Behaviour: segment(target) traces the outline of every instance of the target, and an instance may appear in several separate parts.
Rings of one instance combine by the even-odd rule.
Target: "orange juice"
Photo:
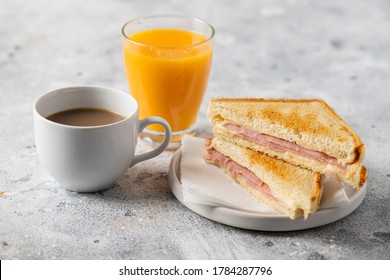
[[[205,91],[209,75],[212,57],[212,47],[205,36],[190,31],[175,29],[154,29],[141,31],[129,36],[129,40],[125,40],[123,45],[126,73],[131,93],[139,103],[140,119],[152,116],[159,116],[165,118],[169,123],[173,132],[182,131],[187,129],[195,124],[197,116]],[[147,129],[162,131],[158,125],[152,125]]]

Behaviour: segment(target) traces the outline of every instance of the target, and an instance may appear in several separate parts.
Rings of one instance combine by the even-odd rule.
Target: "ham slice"
[[[206,139],[205,145],[206,147],[206,152],[204,156],[205,161],[216,165],[223,168],[235,181],[239,177],[245,178],[247,184],[251,187],[262,192],[265,195],[271,199],[277,200],[273,195],[268,185],[259,178],[253,172],[246,168],[240,165],[228,157],[211,147],[210,148],[211,143],[211,139]]]
[[[247,128],[237,125],[230,123],[226,123],[221,125],[227,130],[232,133],[236,136],[242,139],[261,145],[273,150],[280,152],[289,152],[294,153],[301,156],[319,161],[323,163],[330,164],[338,166],[342,168],[346,168],[346,165],[340,164],[336,158],[328,155],[322,152],[318,151],[311,150],[298,145],[295,142],[289,141],[272,136],[256,132]]]

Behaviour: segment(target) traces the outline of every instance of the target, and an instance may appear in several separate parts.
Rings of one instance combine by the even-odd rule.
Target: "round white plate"
[[[168,176],[170,188],[177,199],[188,208],[202,216],[214,221],[231,226],[247,229],[266,231],[287,231],[300,230],[317,227],[331,223],[343,218],[351,213],[360,205],[364,198],[366,193],[366,189],[365,185],[360,191],[354,191],[347,194],[350,200],[351,204],[333,208],[324,209],[320,209],[315,213],[312,214],[305,220],[301,217],[293,221],[286,216],[275,214],[262,214],[246,212],[220,206],[212,206],[200,204],[184,202],[182,185],[180,181],[180,166],[181,150],[179,149],[174,155],[170,163]]]

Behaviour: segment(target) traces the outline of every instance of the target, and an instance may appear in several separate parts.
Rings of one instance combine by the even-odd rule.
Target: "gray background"
[[[390,73],[390,1],[336,1],[257,1],[253,0],[235,1],[177,1],[127,1],[123,0],[101,1],[0,0],[0,141],[1,145],[0,176],[0,227],[0,259],[390,259],[389,185],[390,181],[389,141]],[[41,169],[34,145],[32,115],[32,106],[35,99],[46,91],[60,87],[74,85],[101,85],[128,91],[123,69],[120,28],[128,20],[137,16],[164,13],[194,15],[213,24],[217,32],[212,70],[206,96],[199,115],[200,137],[210,135],[211,128],[206,117],[207,100],[211,97],[255,97],[322,98],[360,135],[367,148],[365,163],[369,171],[367,196],[360,207],[348,217],[329,225],[304,231],[277,233],[249,231],[222,225],[204,218],[192,212],[179,203],[170,191],[167,180],[168,165],[173,153],[167,152],[157,158],[137,165],[125,173],[110,190],[94,194],[80,194],[65,191]],[[140,152],[150,149],[141,142],[138,148]]]

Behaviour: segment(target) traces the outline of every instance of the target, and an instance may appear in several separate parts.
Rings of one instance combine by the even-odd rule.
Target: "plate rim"
[[[366,194],[366,184],[358,191],[354,192],[349,196],[351,203],[348,205],[344,205],[332,208],[320,209],[315,213],[311,214],[305,221],[302,216],[295,220],[291,220],[287,216],[270,214],[253,213],[222,206],[217,206],[205,205],[194,203],[184,202],[182,192],[182,184],[179,179],[177,172],[180,164],[181,154],[181,147],[174,154],[169,164],[168,181],[171,190],[175,197],[185,206],[194,212],[204,217],[219,223],[239,228],[263,231],[291,231],[308,229],[321,226],[335,222],[347,216],[357,209],[364,199]]]

